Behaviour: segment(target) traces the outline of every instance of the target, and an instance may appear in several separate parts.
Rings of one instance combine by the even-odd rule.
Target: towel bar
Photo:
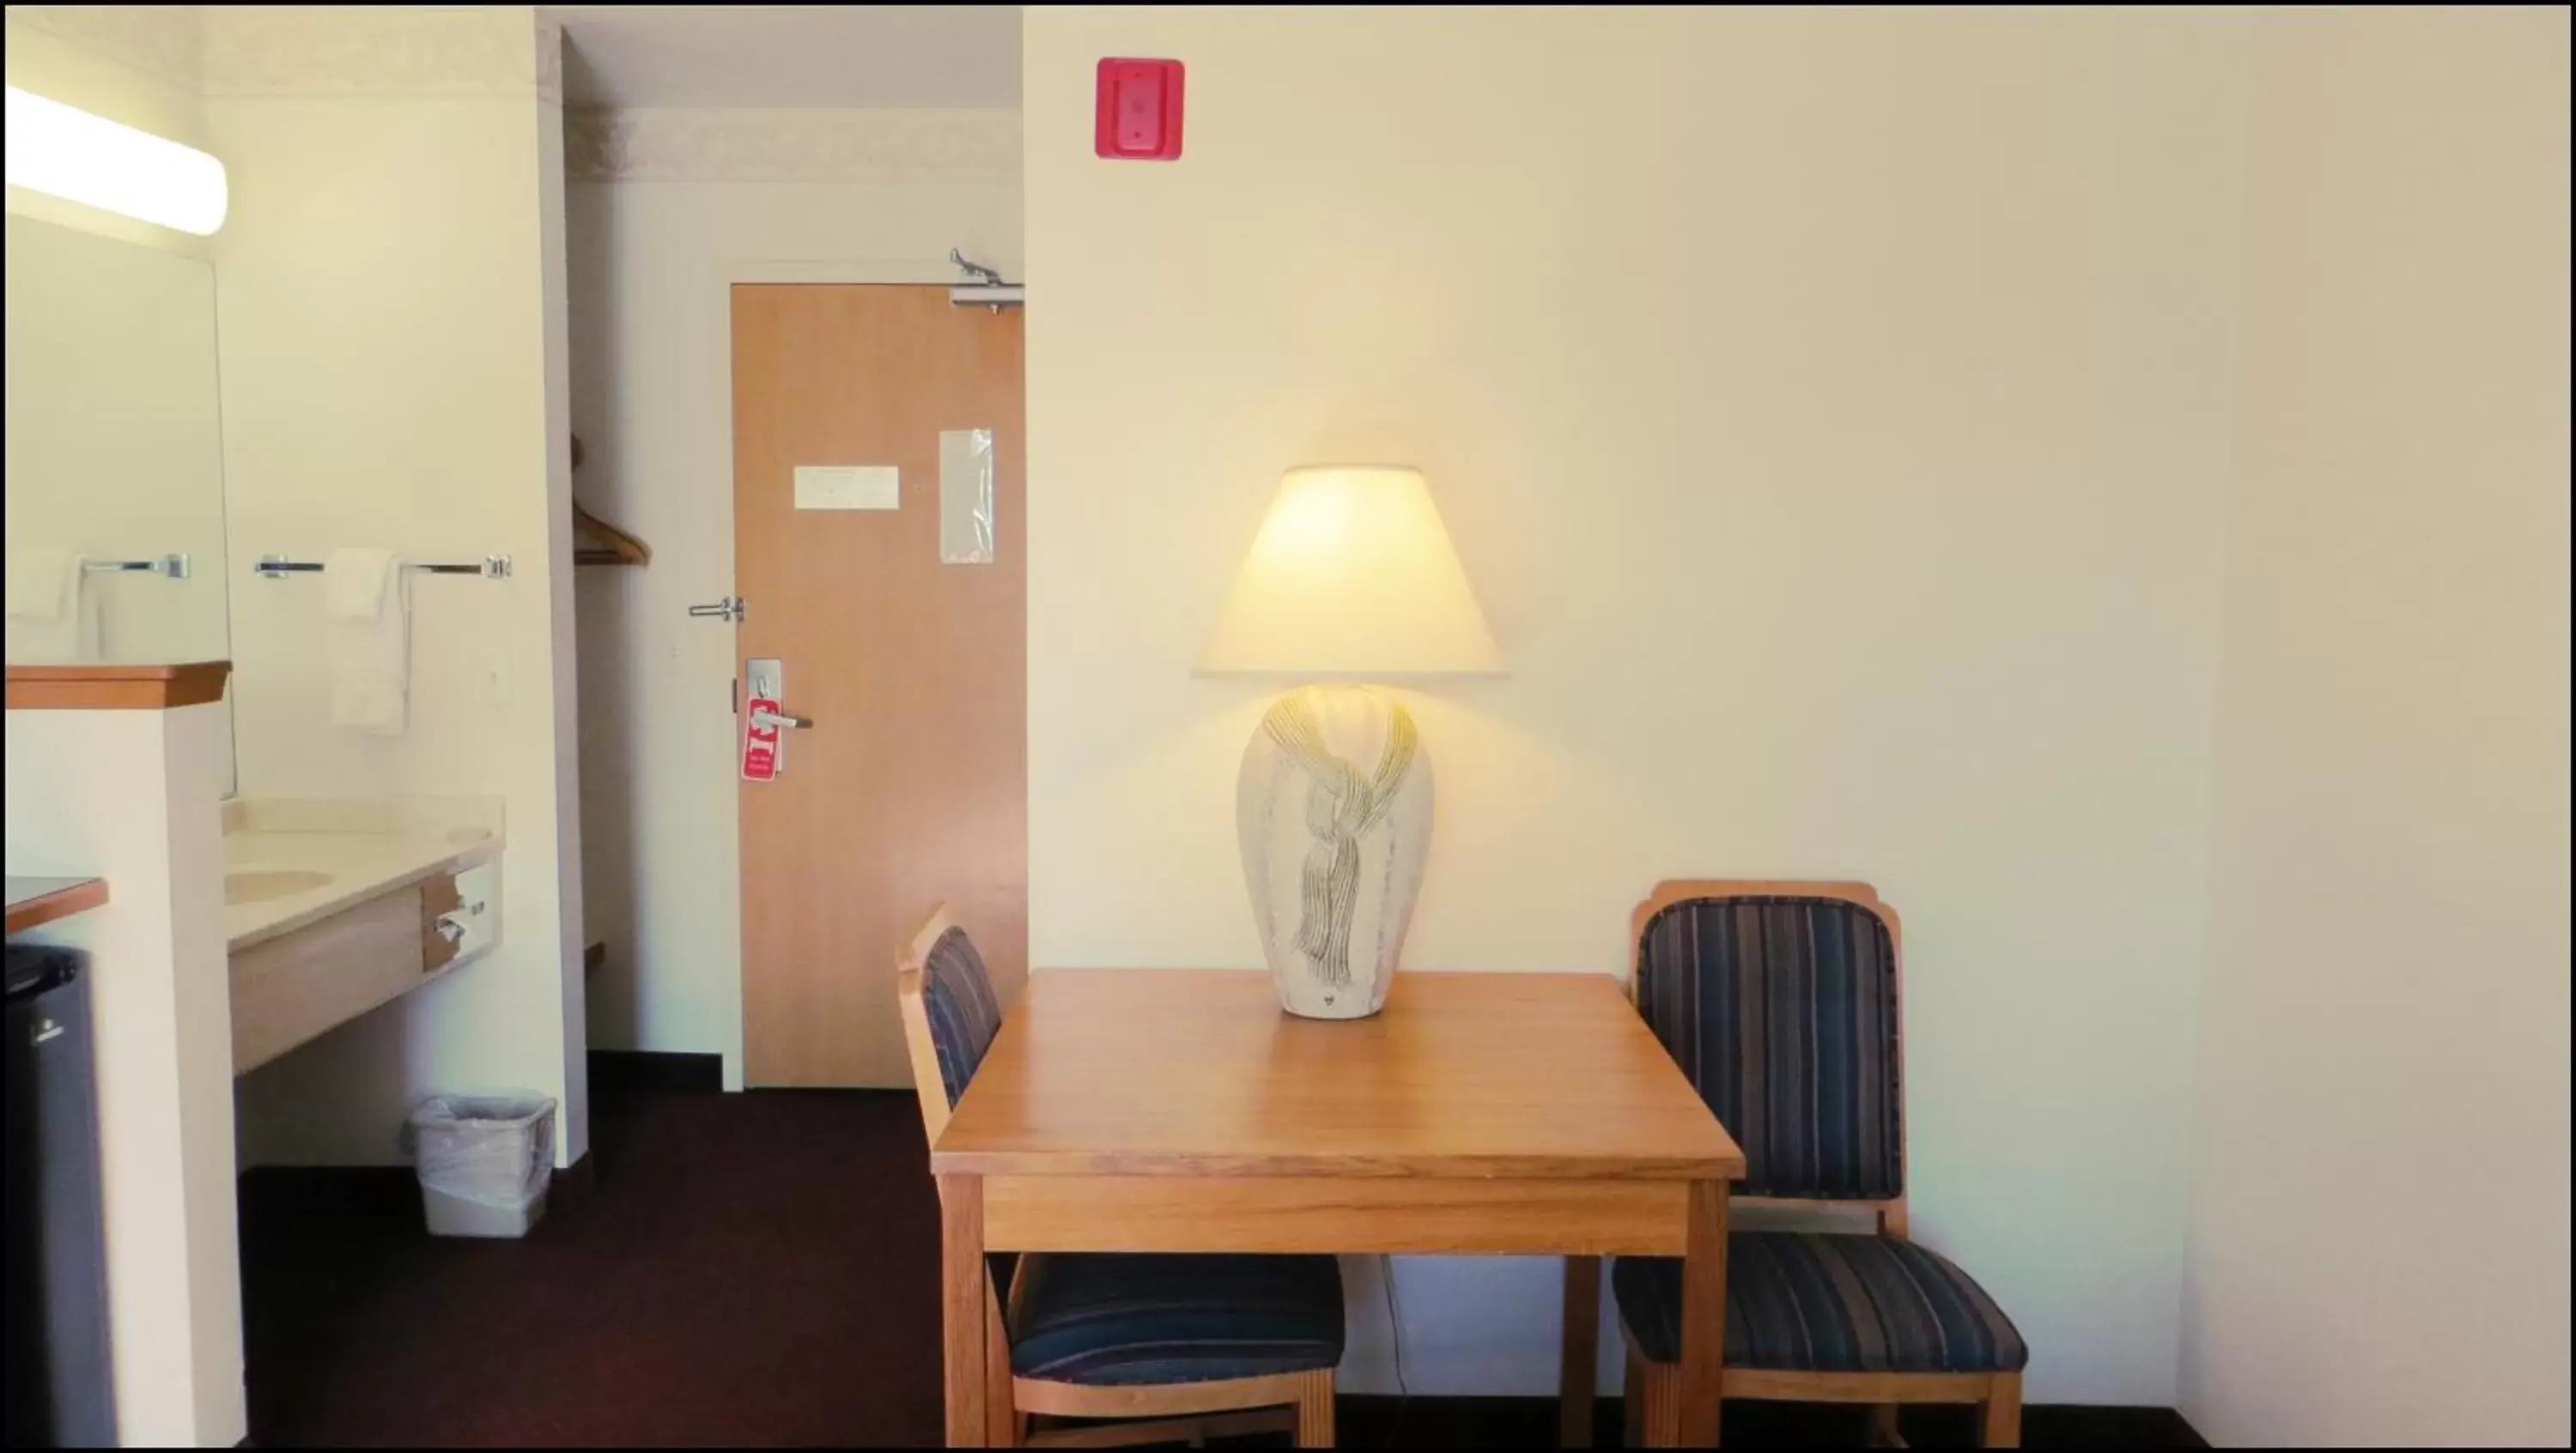
[[[82,561],[83,573],[154,573],[174,580],[187,579],[191,574],[190,557],[184,553],[176,553],[147,559],[129,560],[107,560],[87,559]]]
[[[511,556],[504,554],[486,555],[479,563],[401,562],[404,568],[433,574],[474,575],[490,579],[505,579],[512,575]],[[292,560],[281,556],[263,555],[254,563],[254,573],[267,578],[280,578],[291,573],[320,573],[324,568],[323,562]]]

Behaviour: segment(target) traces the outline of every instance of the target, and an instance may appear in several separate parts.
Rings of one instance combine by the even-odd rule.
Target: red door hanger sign
[[[781,757],[781,731],[778,721],[782,709],[779,700],[754,695],[746,702],[740,772],[744,781],[771,782],[777,778]]]

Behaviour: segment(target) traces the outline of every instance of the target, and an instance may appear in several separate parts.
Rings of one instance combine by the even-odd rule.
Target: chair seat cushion
[[[1938,1254],[1902,1239],[1874,1235],[1738,1232],[1729,1237],[1724,1361],[1727,1367],[1792,1371],[1907,1373],[2018,1372],[2027,1362],[2026,1344],[2000,1308],[1966,1273]],[[1656,1362],[1677,1361],[1683,1268],[1679,1260],[1620,1258],[1611,1276],[1622,1318],[1644,1355]]]
[[[1009,1313],[1012,1371],[1019,1376],[1092,1385],[1171,1384],[1301,1372],[1335,1367],[1344,1347],[1343,1297],[1338,1265],[1331,1256],[1043,1254],[1020,1259]]]

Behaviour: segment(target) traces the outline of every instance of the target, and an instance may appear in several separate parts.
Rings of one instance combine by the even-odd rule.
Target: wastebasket
[[[521,1238],[542,1216],[553,1167],[553,1099],[530,1090],[430,1096],[413,1111],[408,1123],[428,1231],[439,1236]]]

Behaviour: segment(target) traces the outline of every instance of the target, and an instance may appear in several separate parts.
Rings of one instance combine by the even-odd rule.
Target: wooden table
[[[1034,973],[931,1152],[942,1201],[947,1435],[952,1446],[988,1442],[988,1394],[986,1250],[1566,1255],[1568,1441],[1588,1440],[1601,1255],[1684,1256],[1683,1441],[1714,1442],[1720,1397],[1728,1182],[1743,1175],[1744,1157],[1608,976],[1413,972],[1398,977],[1384,1013],[1365,1021],[1310,1021],[1285,1015],[1265,974],[1239,971],[1059,970]]]

